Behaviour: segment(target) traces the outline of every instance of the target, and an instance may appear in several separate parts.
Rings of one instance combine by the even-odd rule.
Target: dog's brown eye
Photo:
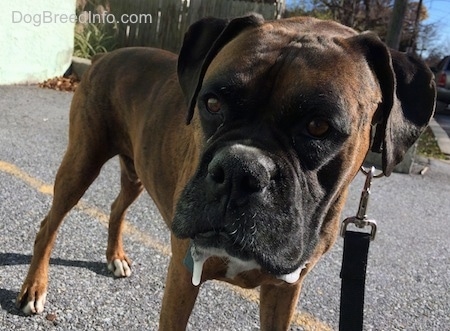
[[[322,138],[326,136],[330,129],[330,126],[328,122],[324,120],[320,119],[315,119],[311,121],[310,121],[307,126],[307,131],[309,135],[315,138]]]
[[[221,104],[219,100],[218,99],[214,97],[211,97],[207,99],[206,106],[208,111],[212,113],[216,113],[220,112],[221,108]]]

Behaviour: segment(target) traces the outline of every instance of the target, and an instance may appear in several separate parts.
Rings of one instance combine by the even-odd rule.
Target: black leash
[[[370,192],[370,188],[373,178],[377,178],[382,176],[382,174],[375,176],[375,169],[373,166],[369,171],[362,167],[362,171],[366,176],[366,181],[362,192],[357,215],[344,220],[341,229],[341,236],[344,237],[343,258],[342,267],[340,276],[342,280],[341,285],[339,331],[363,331],[364,301],[365,284],[369,245],[370,241],[374,240],[377,228],[375,220],[368,220],[366,214]],[[350,223],[361,229],[367,227],[371,227],[371,233],[350,231],[346,229]]]
[[[341,291],[340,306],[339,331],[359,331],[363,330],[363,318],[364,298],[366,271],[368,253],[370,238],[370,234],[361,232],[347,231],[344,238],[344,249],[341,273]]]

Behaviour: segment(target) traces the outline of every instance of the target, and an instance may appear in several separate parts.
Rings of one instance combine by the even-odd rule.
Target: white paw
[[[47,292],[45,292],[45,293],[34,301],[29,301],[22,309],[23,313],[27,315],[36,314],[40,314],[44,311],[44,307],[46,300]]]
[[[116,277],[129,277],[131,274],[131,270],[129,265],[128,264],[125,260],[116,259],[109,263],[108,265],[108,269],[113,272]]]

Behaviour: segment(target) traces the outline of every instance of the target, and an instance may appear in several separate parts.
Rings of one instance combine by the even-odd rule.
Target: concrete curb
[[[450,156],[450,139],[446,132],[444,130],[434,118],[432,118],[429,125],[436,139],[438,145],[442,153],[443,153]]]
[[[446,132],[433,117],[430,121],[429,125],[437,141],[438,146],[442,153],[447,154],[445,155],[450,156],[450,139]],[[416,145],[409,149],[404,158],[402,162],[395,167],[394,172],[407,174],[411,173],[413,163],[417,161],[420,157],[415,153]],[[372,165],[378,168],[381,168],[381,155],[376,153],[369,152],[368,156],[366,157],[365,164]],[[450,162],[446,160],[441,160],[446,163]]]

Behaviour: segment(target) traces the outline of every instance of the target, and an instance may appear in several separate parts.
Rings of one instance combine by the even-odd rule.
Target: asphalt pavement
[[[36,232],[51,203],[53,179],[67,143],[68,113],[72,93],[41,89],[35,86],[0,86],[0,330],[156,330],[169,255],[169,235],[153,203],[146,194],[142,194],[128,212],[125,247],[133,263],[133,274],[128,279],[114,279],[107,271],[105,260],[107,215],[111,204],[119,190],[119,169],[116,157],[106,164],[101,174],[77,207],[69,214],[60,230],[51,261],[49,290],[45,312],[40,316],[25,317],[15,307],[14,302],[29,265]],[[367,280],[364,330],[450,330],[450,202],[450,164],[442,161],[419,159],[410,175],[393,173],[389,178],[374,179],[368,215],[378,221],[378,234],[370,249]],[[213,281],[204,284],[187,330],[258,330],[258,312],[257,291],[243,291],[220,282]],[[292,330],[336,330],[338,321],[342,239],[337,243],[306,279]],[[353,183],[343,217],[355,215],[364,178],[359,174]]]
[[[447,111],[436,114],[435,114],[434,118],[444,131],[446,132],[447,136],[450,136],[450,110]]]

